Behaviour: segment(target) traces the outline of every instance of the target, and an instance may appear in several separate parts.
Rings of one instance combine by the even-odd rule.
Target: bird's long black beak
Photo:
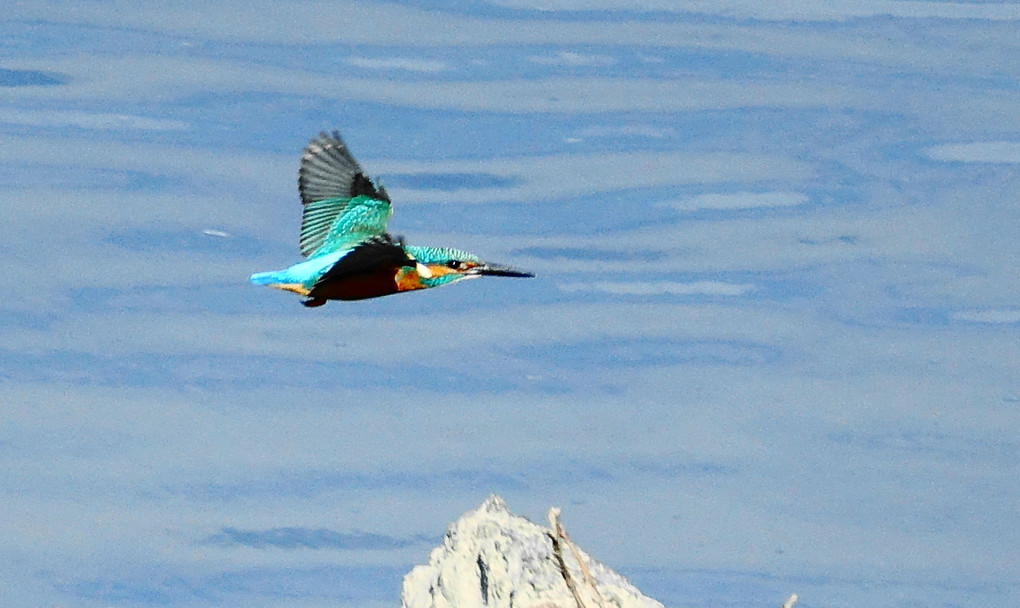
[[[533,278],[535,275],[531,273],[517,270],[509,267],[495,264],[483,264],[471,269],[470,273],[486,276],[514,277],[521,278]]]

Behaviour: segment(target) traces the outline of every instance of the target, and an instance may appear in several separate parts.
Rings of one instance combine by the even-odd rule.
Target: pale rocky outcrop
[[[592,559],[572,543],[559,522],[557,508],[550,511],[551,529],[538,525],[512,513],[502,499],[493,494],[478,508],[465,514],[450,526],[442,544],[431,552],[428,564],[415,567],[403,580],[402,608],[662,608],[662,604],[644,595],[620,575]]]

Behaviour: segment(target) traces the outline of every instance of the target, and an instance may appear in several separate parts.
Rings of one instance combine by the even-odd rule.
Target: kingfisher
[[[391,201],[384,187],[376,187],[352,155],[338,132],[321,133],[304,148],[297,182],[303,209],[299,244],[301,253],[308,259],[283,270],[255,273],[250,278],[251,282],[295,293],[306,298],[301,303],[308,307],[321,306],[329,300],[359,300],[436,287],[483,276],[514,277],[534,277],[531,273],[516,270],[507,266],[484,262],[476,255],[454,248],[406,245],[402,237],[393,238],[387,231],[387,223],[392,214]]]

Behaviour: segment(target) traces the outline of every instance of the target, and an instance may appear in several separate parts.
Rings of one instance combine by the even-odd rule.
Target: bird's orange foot
[[[310,298],[301,302],[305,307],[317,307],[321,306],[325,304],[327,300],[323,299],[315,298]]]

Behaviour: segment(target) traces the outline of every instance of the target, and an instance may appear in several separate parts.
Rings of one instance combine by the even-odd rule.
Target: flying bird
[[[283,270],[257,273],[250,276],[250,282],[296,293],[305,297],[301,304],[310,307],[321,306],[329,300],[357,300],[378,297],[401,292],[432,288],[479,276],[530,277],[535,275],[496,264],[486,263],[473,254],[454,248],[406,245],[401,237],[394,238],[387,231],[387,224],[392,213],[391,200],[383,187],[376,187],[351,154],[337,131],[330,134],[322,133],[308,144],[303,151],[298,182],[303,211],[299,244],[301,253],[308,259]]]

